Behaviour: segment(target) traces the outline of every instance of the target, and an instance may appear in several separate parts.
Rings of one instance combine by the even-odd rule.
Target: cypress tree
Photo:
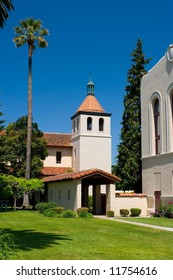
[[[0,172],[1,174],[4,170],[4,165],[5,167],[4,162],[4,157],[5,153],[4,148],[4,134],[2,133],[4,129],[4,122],[6,121],[2,120],[1,121],[1,116],[2,118],[3,114],[0,110]]]
[[[143,52],[142,43],[139,38],[137,42],[136,48],[131,54],[132,67],[128,71],[127,81],[127,85],[125,88],[126,93],[124,97],[124,110],[121,125],[122,125],[120,137],[120,144],[118,145],[118,149],[117,164],[113,168],[113,172],[123,180],[118,187],[119,189],[128,190],[135,190],[135,192],[142,192],[142,182],[141,177],[142,177],[141,154],[141,115],[140,92],[140,83],[142,76],[146,74],[145,65],[149,63],[150,59],[145,59],[145,56]]]

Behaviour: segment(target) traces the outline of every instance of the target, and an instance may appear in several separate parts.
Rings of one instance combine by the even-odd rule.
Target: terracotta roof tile
[[[62,174],[64,174],[68,172],[73,171],[71,167],[43,167],[42,171],[42,175],[45,176],[52,176]]]
[[[100,104],[99,102],[94,95],[87,95],[85,99],[82,104],[81,104],[77,110],[77,112],[81,111],[86,112],[98,112],[105,113],[104,109],[103,108]]]
[[[121,181],[122,180],[118,177],[102,170],[98,169],[89,169],[87,170],[75,172],[70,172],[63,174],[58,175],[44,178],[44,182],[52,182],[61,181],[76,180],[83,179],[93,175],[100,175],[109,179],[110,179],[115,182]]]
[[[43,136],[46,141],[47,141],[47,145],[49,146],[64,147],[72,147],[71,140],[71,134],[67,134],[53,133],[44,133]]]
[[[116,193],[116,197],[147,197],[147,194],[141,193]]]

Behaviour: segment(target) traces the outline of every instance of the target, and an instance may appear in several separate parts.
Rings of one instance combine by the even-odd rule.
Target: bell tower
[[[111,173],[111,123],[111,113],[106,113],[95,96],[94,89],[94,84],[90,77],[90,80],[87,85],[87,93],[86,97],[75,113],[71,118],[72,122],[72,140],[71,140],[73,147],[73,170],[78,171],[95,168],[101,169],[110,173]]]

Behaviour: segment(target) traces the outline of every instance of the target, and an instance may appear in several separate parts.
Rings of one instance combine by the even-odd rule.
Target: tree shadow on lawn
[[[3,229],[3,232],[13,234],[15,239],[15,245],[16,249],[28,251],[34,249],[42,249],[56,245],[60,245],[60,241],[69,241],[73,240],[67,237],[69,236],[65,235],[62,235],[50,233],[37,232],[33,230],[19,230],[15,231],[7,228],[8,229]]]

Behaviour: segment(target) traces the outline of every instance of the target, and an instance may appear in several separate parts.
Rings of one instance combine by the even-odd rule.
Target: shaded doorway
[[[156,211],[159,211],[159,209],[161,205],[161,197],[160,199],[161,195],[161,191],[156,191],[154,192],[155,200],[155,207]]]

